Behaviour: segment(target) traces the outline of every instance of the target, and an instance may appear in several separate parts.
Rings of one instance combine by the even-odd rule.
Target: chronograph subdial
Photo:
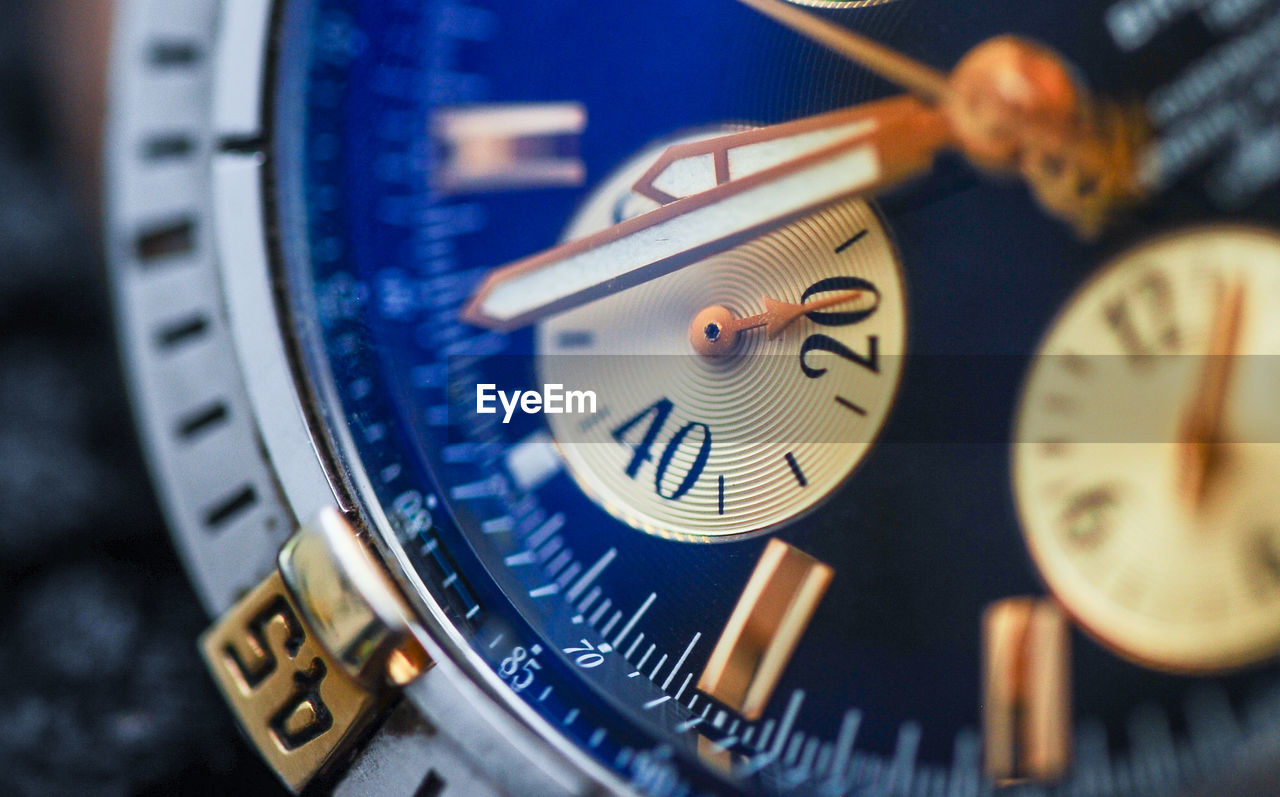
[[[1023,398],[1014,449],[1015,487],[1028,546],[1050,587],[1079,622],[1117,652],[1148,665],[1176,671],[1220,670],[1250,664],[1280,652],[1280,495],[1271,476],[1280,465],[1280,421],[1273,407],[1279,384],[1280,327],[1270,310],[1280,299],[1280,238],[1268,231],[1236,227],[1200,228],[1160,239],[1120,258],[1083,289],[1060,316],[1034,363]]]
[[[674,538],[703,539],[767,530],[798,516],[825,498],[856,468],[884,422],[897,389],[906,335],[905,303],[898,256],[883,223],[868,203],[849,199],[701,263],[545,321],[538,329],[538,369],[540,381],[594,390],[600,402],[593,416],[549,415],[550,429],[574,479],[598,504],[637,529]],[[619,213],[642,211],[629,193],[644,157],[606,183],[582,211],[570,238],[617,222]]]

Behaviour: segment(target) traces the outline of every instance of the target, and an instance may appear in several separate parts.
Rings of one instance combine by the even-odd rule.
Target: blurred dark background
[[[114,342],[109,297],[99,244],[98,155],[110,6],[108,0],[0,0],[4,21],[0,26],[0,793],[37,795],[279,792],[274,782],[238,737],[196,654],[195,639],[206,624],[167,536],[138,451]]]

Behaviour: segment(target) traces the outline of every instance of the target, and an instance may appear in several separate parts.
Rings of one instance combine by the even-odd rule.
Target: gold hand
[[[870,197],[928,171],[938,151],[955,143],[943,116],[908,94],[814,117],[669,148],[633,190],[658,202],[659,208],[491,272],[462,313],[469,324],[510,331],[695,264],[844,199]],[[699,179],[686,179],[701,168]]]
[[[1243,316],[1244,294],[1243,280],[1236,278],[1225,288],[1214,316],[1207,355],[1190,408],[1182,425],[1179,443],[1179,476],[1181,493],[1196,507],[1203,499],[1213,459],[1214,445],[1221,441],[1221,431],[1234,356],[1238,348]]]
[[[717,305],[709,307],[696,314],[690,326],[689,335],[691,344],[698,353],[705,356],[721,356],[732,352],[741,332],[765,327],[767,337],[772,340],[801,317],[809,313],[858,300],[867,295],[864,291],[855,290],[837,294],[806,304],[787,303],[765,297],[763,301],[765,312],[744,318],[738,318],[727,308]]]
[[[827,47],[908,90],[946,116],[962,152],[976,165],[988,171],[1021,173],[1045,209],[1073,224],[1082,237],[1095,237],[1113,211],[1140,199],[1136,154],[1149,134],[1140,111],[1098,106],[1075,83],[1072,70],[1062,57],[1042,45],[1012,36],[998,36],[971,50],[948,76],[901,53],[779,0],[738,0],[796,32]]]
[[[798,33],[865,67],[931,103],[940,105],[952,101],[954,94],[949,78],[943,73],[879,43],[779,0],[739,0],[739,1]]]

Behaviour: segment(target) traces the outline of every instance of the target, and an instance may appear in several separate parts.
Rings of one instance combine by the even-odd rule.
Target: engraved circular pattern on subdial
[[[703,539],[767,530],[794,518],[826,498],[856,468],[882,426],[898,387],[906,334],[904,295],[897,253],[879,217],[866,202],[848,201],[828,208],[707,261],[554,318],[538,329],[538,369],[541,382],[597,392],[597,415],[549,415],[548,423],[573,477],[590,497],[620,520],[649,533],[687,539]],[[763,328],[741,332],[735,351],[726,357],[699,356],[690,343],[690,323],[699,312],[719,304],[740,318],[765,312],[764,298],[787,303],[815,303],[845,293],[851,301],[801,316],[774,337]],[[606,222],[600,210],[619,207],[633,167],[598,191],[596,202],[586,205],[571,236]]]
[[[1280,326],[1272,309],[1280,305],[1280,238],[1272,232],[1240,227],[1201,228],[1159,239],[1118,259],[1081,290],[1059,317],[1034,362],[1022,400],[1014,446],[1014,488],[1029,548],[1050,587],[1082,625],[1119,653],[1150,666],[1183,672],[1221,670],[1257,661],[1280,651],[1280,446],[1280,420],[1274,399],[1280,392]]]

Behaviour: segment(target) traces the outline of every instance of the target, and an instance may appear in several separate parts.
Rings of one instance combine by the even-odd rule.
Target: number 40
[[[658,460],[654,480],[654,490],[659,497],[669,500],[678,500],[690,491],[701,475],[708,461],[712,444],[712,435],[709,426],[703,423],[691,422],[681,427],[667,443]],[[632,448],[633,455],[626,469],[627,475],[634,479],[644,464],[653,458],[653,448],[674,409],[673,401],[663,398],[611,432],[615,440]],[[665,484],[667,473],[676,454],[686,445],[697,446],[692,463],[681,481],[672,490]],[[642,440],[637,444],[626,439],[629,432],[648,421]]]

